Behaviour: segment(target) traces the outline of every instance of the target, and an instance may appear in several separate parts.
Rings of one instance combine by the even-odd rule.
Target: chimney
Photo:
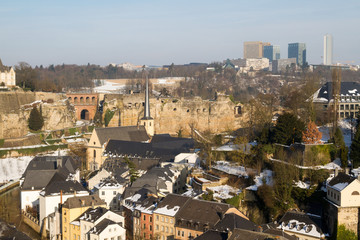
[[[95,207],[94,201],[91,201],[91,204],[93,210]]]
[[[345,172],[348,176],[350,171],[350,170],[347,166],[345,169]]]
[[[338,174],[338,170],[339,169],[335,168],[334,175],[335,178]]]

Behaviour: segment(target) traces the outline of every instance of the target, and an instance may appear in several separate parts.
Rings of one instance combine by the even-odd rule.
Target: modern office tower
[[[269,43],[264,43],[260,41],[251,41],[249,42],[244,42],[244,57],[245,59],[250,58],[262,58],[263,56],[263,46],[267,46],[271,44]]]
[[[303,66],[306,62],[306,44],[304,43],[289,43],[288,46],[288,58],[296,58],[296,63],[301,66]]]
[[[271,63],[273,60],[277,60],[280,59],[280,46],[276,45],[271,45],[269,46],[264,46],[263,49],[263,56],[264,58],[268,58]]]
[[[333,40],[332,35],[328,34],[327,33],[324,37],[324,47],[323,64],[326,65],[332,65],[332,61],[333,45]]]

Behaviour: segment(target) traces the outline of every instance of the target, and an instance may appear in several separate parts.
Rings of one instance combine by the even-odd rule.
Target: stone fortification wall
[[[60,129],[73,126],[76,121],[74,113],[74,108],[68,102],[65,95],[61,94],[37,92],[38,93],[30,92],[0,92],[0,139],[17,138],[26,135],[28,132],[28,119],[32,107],[41,105],[43,118],[44,118],[44,125],[43,130],[51,130]]]
[[[189,98],[190,99],[180,98],[150,98],[150,109],[151,115],[154,119],[156,134],[166,133],[175,134],[182,128],[184,134],[190,134],[192,126],[201,131],[205,131],[209,130],[214,133],[237,129],[243,126],[246,116],[242,105],[231,102],[229,98],[225,96],[220,96],[215,100],[203,100],[199,97]],[[109,125],[110,126],[124,126],[137,125],[139,121],[143,116],[144,112],[144,94],[134,94],[132,95],[105,95],[105,103],[104,112],[108,109],[113,110],[115,113]]]

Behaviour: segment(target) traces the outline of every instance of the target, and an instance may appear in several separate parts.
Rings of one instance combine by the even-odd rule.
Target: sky
[[[208,63],[243,57],[243,41],[262,41],[281,46],[281,58],[287,58],[287,45],[292,42],[305,42],[307,47],[307,59],[310,64],[322,64],[323,48],[323,36],[328,33],[332,34],[334,43],[333,62],[360,64],[360,0],[354,0],[303,0],[299,1],[279,0],[223,0],[191,0],[174,1],[158,0],[37,0],[0,0],[0,57],[5,65],[12,66],[24,61],[33,66],[38,65],[47,66],[51,64],[96,64],[104,66],[113,63],[118,64],[126,62],[141,65],[185,64],[192,62],[203,62]]]

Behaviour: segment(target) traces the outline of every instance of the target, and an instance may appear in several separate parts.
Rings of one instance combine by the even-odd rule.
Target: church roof
[[[149,140],[149,137],[144,126],[123,126],[121,127],[97,128],[95,130],[99,139],[101,145],[102,145],[107,141],[111,139],[114,140],[128,141],[135,142],[144,142]]]

